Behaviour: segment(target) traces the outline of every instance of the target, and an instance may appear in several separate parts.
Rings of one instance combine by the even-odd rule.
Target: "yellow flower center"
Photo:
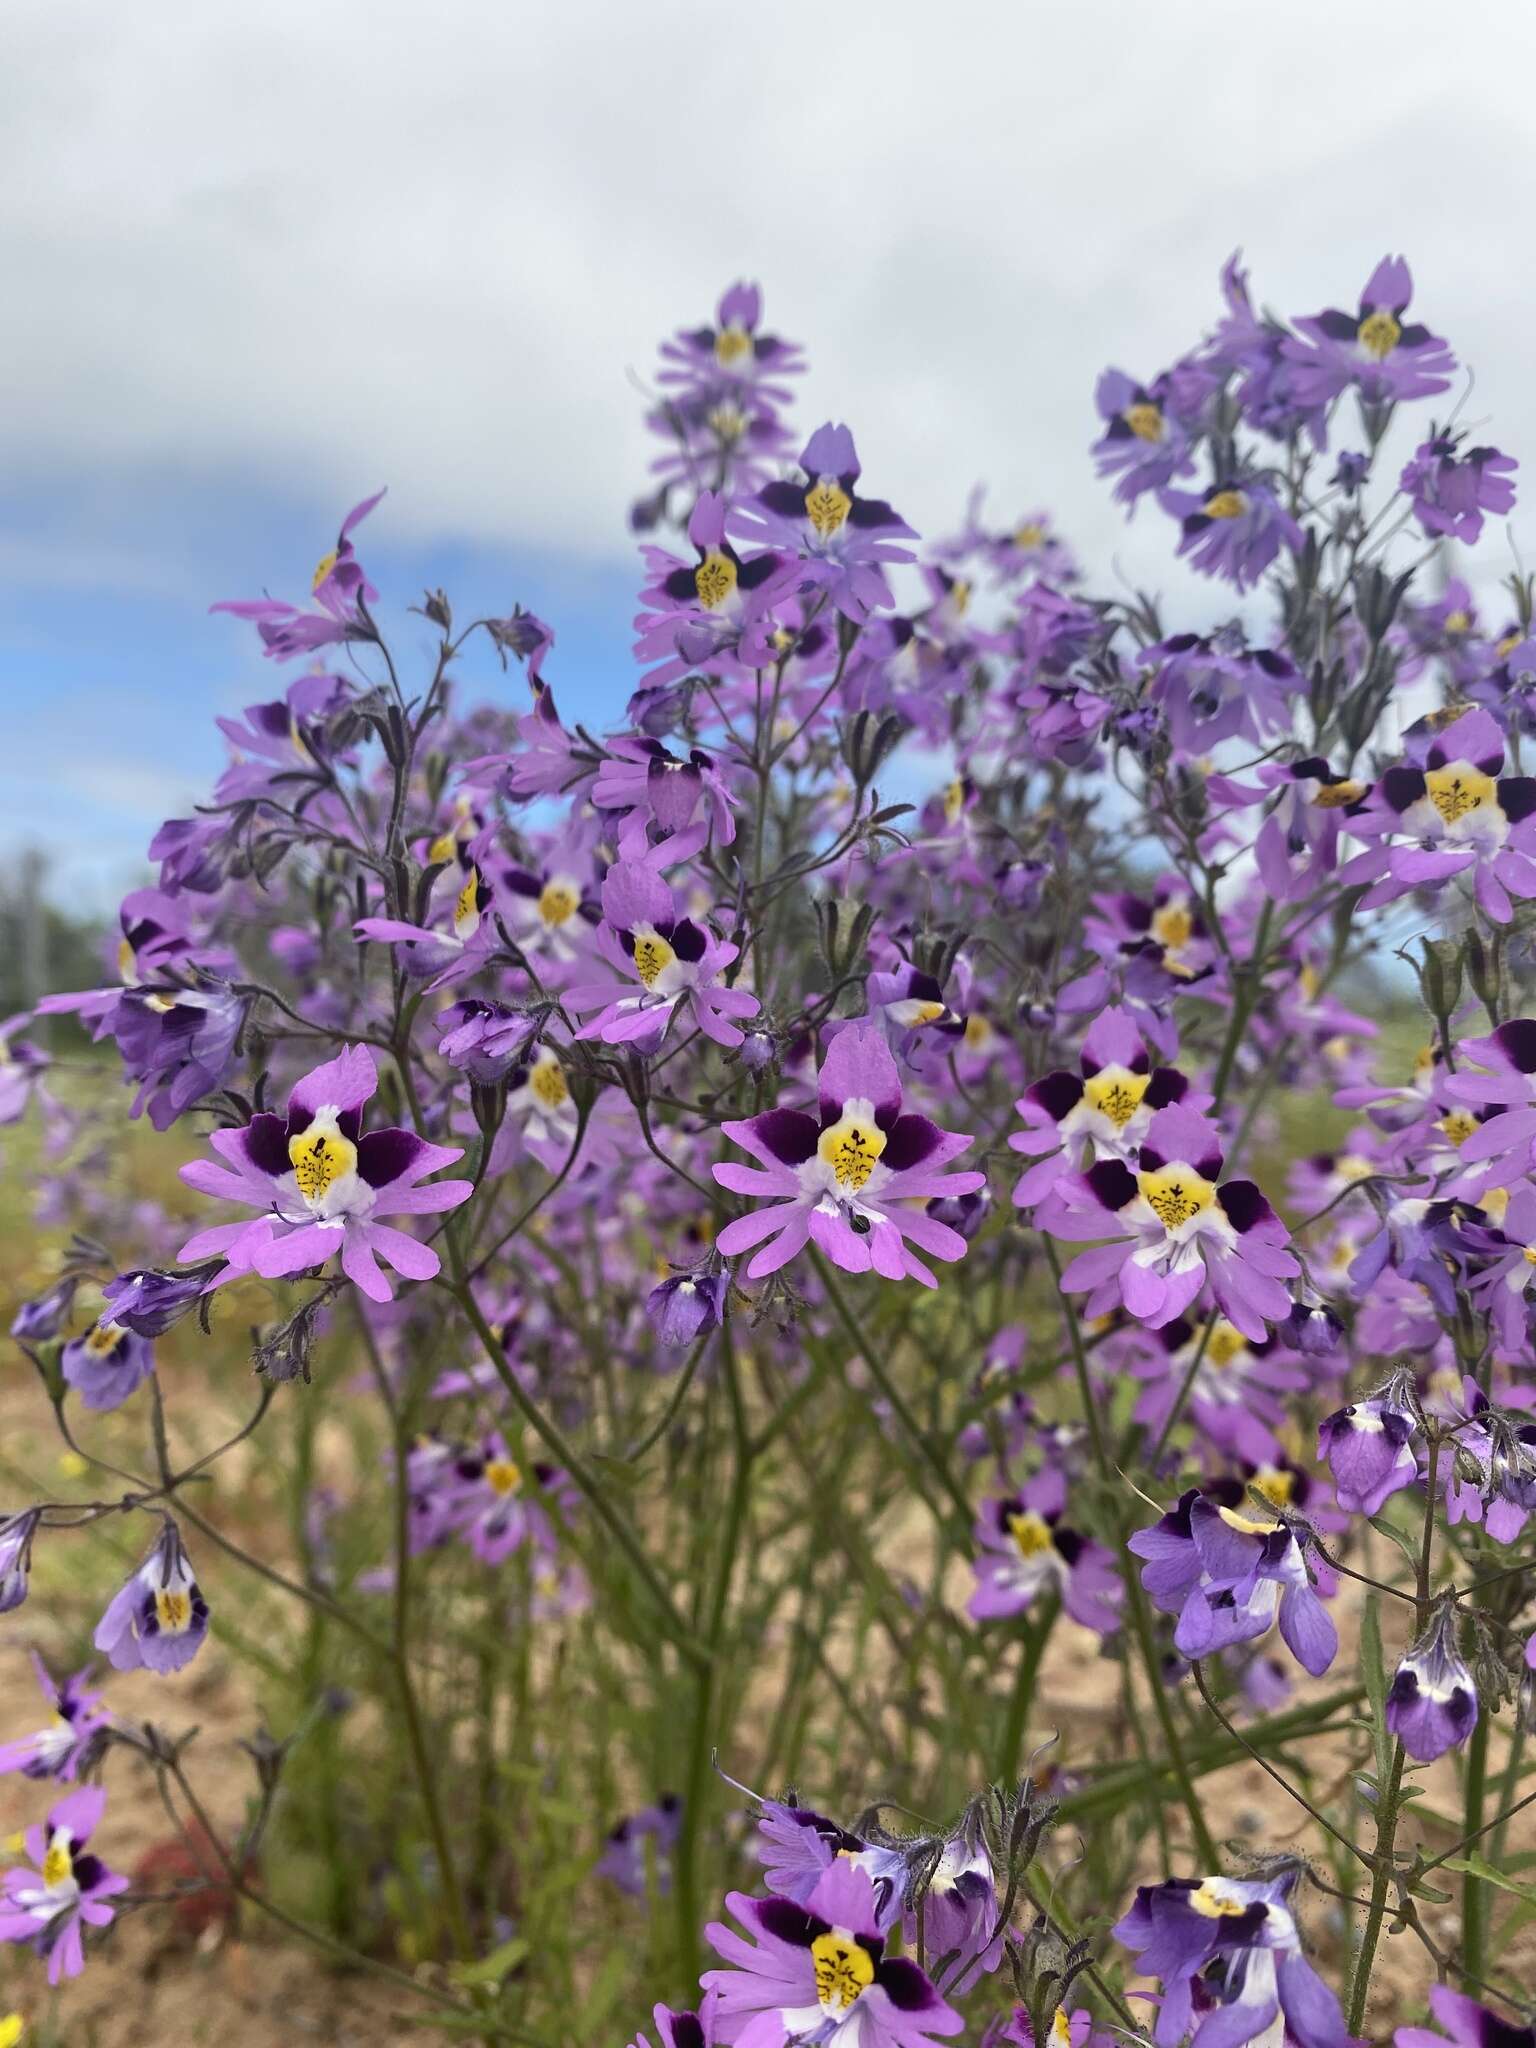
[[[1055,2048],[1070,2048],[1071,2037],[1069,2017],[1064,2007],[1057,2006],[1051,2026],[1051,2038]]]
[[[821,1134],[818,1145],[818,1156],[832,1171],[838,1185],[856,1192],[864,1187],[886,1146],[886,1136],[872,1120],[846,1108],[843,1116]]]
[[[1315,808],[1341,808],[1358,801],[1365,794],[1366,784],[1351,780],[1321,786],[1311,800]]]
[[[1150,443],[1160,442],[1164,437],[1165,425],[1160,407],[1153,401],[1138,401],[1123,411],[1122,418],[1135,437]]]
[[[1378,360],[1384,359],[1398,343],[1402,330],[1394,315],[1389,311],[1377,308],[1358,323],[1357,339],[1366,352]]]
[[[545,883],[538,900],[538,912],[543,923],[549,927],[558,927],[569,921],[577,912],[580,902],[580,890],[571,882],[561,877]]]
[[[1460,1147],[1479,1127],[1476,1119],[1467,1109],[1455,1109],[1440,1119],[1437,1126],[1455,1146]]]
[[[117,962],[120,978],[126,982],[137,980],[138,972],[135,953],[129,941],[125,936],[120,942],[117,953]]]
[[[1495,803],[1497,794],[1495,779],[1463,760],[1426,772],[1425,780],[1430,799],[1445,824],[1452,824],[1472,812]]]
[[[753,345],[751,335],[738,324],[721,329],[715,340],[715,354],[717,362],[723,367],[729,367],[751,351]]]
[[[1021,1557],[1025,1559],[1033,1558],[1051,1547],[1051,1531],[1041,1516],[1032,1510],[1008,1516],[1008,1527]]]
[[[718,611],[730,598],[736,589],[738,576],[735,564],[718,549],[710,549],[695,571],[695,582],[698,601],[705,610]]]
[[[155,1593],[155,1609],[161,1631],[176,1634],[185,1631],[191,1620],[191,1602],[189,1593],[183,1589],[161,1588]]]
[[[1207,1917],[1214,1918],[1241,1916],[1246,1909],[1242,1902],[1215,1890],[1211,1881],[1207,1880],[1191,1893],[1189,1902],[1196,1911]]]
[[[357,1153],[355,1145],[338,1131],[332,1120],[316,1120],[305,1131],[289,1139],[288,1152],[299,1191],[308,1201],[320,1198],[338,1181],[356,1169]]]
[[[834,478],[821,478],[807,490],[805,501],[806,516],[821,539],[828,539],[837,533],[845,523],[851,510],[851,499]]]
[[[1154,913],[1151,926],[1153,937],[1168,950],[1176,951],[1187,945],[1193,935],[1194,919],[1189,907],[1184,902],[1172,902]]]
[[[69,1837],[61,1831],[52,1838],[45,1855],[42,1867],[42,1875],[45,1886],[56,1889],[72,1876],[73,1866]]]
[[[539,1056],[530,1069],[527,1084],[535,1099],[551,1110],[562,1107],[569,1098],[569,1091],[562,1066],[557,1056],[546,1049]]]
[[[1244,493],[1233,487],[1212,492],[1204,501],[1203,510],[1207,517],[1220,520],[1239,518],[1248,510],[1248,502]]]
[[[522,1475],[518,1466],[510,1460],[500,1459],[488,1462],[485,1468],[484,1477],[494,1493],[501,1497],[509,1496],[520,1488]]]
[[[1444,631],[1449,635],[1461,635],[1467,633],[1471,626],[1471,615],[1464,609],[1457,609],[1448,615],[1444,622]]]
[[[1138,1186],[1142,1196],[1167,1229],[1175,1229],[1211,1207],[1215,1196],[1214,1185],[1185,1165],[1172,1165],[1153,1172],[1143,1172],[1138,1175]]]
[[[1015,546],[1022,550],[1032,550],[1041,546],[1046,539],[1046,529],[1043,523],[1036,521],[1026,521],[1015,530],[1013,537]]]
[[[993,1028],[988,1018],[979,1013],[972,1013],[966,1020],[963,1033],[964,1044],[970,1051],[982,1051],[990,1044],[993,1034]]]
[[[1294,1494],[1295,1484],[1295,1474],[1279,1468],[1267,1467],[1261,1469],[1250,1481],[1251,1487],[1278,1508],[1290,1505]]]
[[[1231,1324],[1222,1318],[1214,1323],[1207,1343],[1205,1356],[1207,1361],[1218,1370],[1225,1369],[1247,1350],[1247,1339]]]
[[[969,608],[972,595],[972,584],[964,579],[957,579],[950,588],[948,595],[949,603],[957,615],[963,616]]]
[[[673,948],[653,927],[639,927],[634,933],[634,965],[637,976],[649,991],[663,972],[677,957]]]
[[[94,1357],[105,1358],[115,1351],[126,1333],[120,1325],[113,1323],[103,1323],[94,1328],[85,1338],[85,1349]]]
[[[1150,1075],[1135,1074],[1119,1065],[1110,1065],[1084,1082],[1084,1097],[1091,1109],[1107,1118],[1118,1130],[1122,1130],[1137,1110],[1150,1084]]]
[[[713,407],[708,415],[708,424],[722,442],[732,443],[739,439],[746,429],[747,422],[746,417],[739,407],[728,403],[723,403]]]
[[[332,550],[322,557],[315,567],[312,583],[312,590],[317,591],[334,569],[338,560],[338,551]]]
[[[815,1938],[810,1945],[817,1996],[822,2008],[840,2012],[849,2009],[874,1979],[874,1961],[868,1952],[846,1930],[834,1929]]]
[[[467,941],[478,929],[480,918],[479,898],[480,876],[472,869],[456,900],[453,921],[454,932],[459,939]]]
[[[964,810],[966,792],[963,780],[956,778],[945,789],[943,796],[943,810],[946,823],[951,826],[957,823]]]

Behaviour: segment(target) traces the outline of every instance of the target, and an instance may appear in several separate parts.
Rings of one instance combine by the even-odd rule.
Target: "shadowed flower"
[[[1298,1929],[1288,1902],[1300,1872],[1294,1866],[1268,1881],[1180,1878],[1138,1888],[1134,1904],[1112,1931],[1116,1939],[1137,1955],[1140,1973],[1163,1980],[1154,2035],[1158,2048],[1176,2048],[1198,2024],[1198,2036],[1214,2048],[1241,2048],[1248,2042],[1285,2042],[1297,2048],[1355,2048],[1337,2001],[1302,1954]]]
[[[19,1771],[30,1778],[72,1780],[95,1745],[96,1732],[112,1718],[98,1694],[84,1689],[85,1671],[56,1683],[36,1653],[32,1660],[40,1689],[52,1715],[48,1726],[0,1747],[0,1773]]]

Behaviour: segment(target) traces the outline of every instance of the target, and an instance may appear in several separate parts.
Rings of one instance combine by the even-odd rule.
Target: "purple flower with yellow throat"
[[[107,1607],[95,1632],[93,1643],[119,1671],[146,1668],[163,1675],[182,1669],[198,1652],[208,1631],[209,1611],[174,1523],[168,1516],[163,1519],[161,1534],[142,1565],[132,1574]]]
[[[1137,1955],[1137,1971],[1163,1981],[1153,2036],[1159,2048],[1177,2048],[1192,2032],[1215,2048],[1286,2042],[1289,2048],[1355,2048],[1337,1999],[1306,1960],[1290,1901],[1301,1867],[1291,1864],[1269,1879],[1177,1878],[1138,1888],[1133,1906],[1112,1931],[1116,1940]]]
[[[758,1900],[733,1891],[725,1902],[751,1940],[720,1923],[710,1923],[704,1934],[728,1967],[706,1970],[700,1983],[718,1998],[722,2032],[747,2043],[792,2040],[809,2048],[932,2048],[932,2036],[960,2033],[965,2023],[913,1961],[889,1955],[869,1872],[842,1858],[825,1869],[803,1906],[781,1896]]]
[[[1373,270],[1354,312],[1334,308],[1294,321],[1300,337],[1287,339],[1283,350],[1292,367],[1292,390],[1302,407],[1324,406],[1353,385],[1366,403],[1377,406],[1431,396],[1448,388],[1457,360],[1447,344],[1421,324],[1404,319],[1413,294],[1409,265],[1400,257],[1386,257]]]
[[[776,481],[733,508],[726,528],[747,541],[777,547],[795,559],[784,588],[824,592],[833,606],[857,625],[874,609],[889,609],[894,603],[884,565],[913,561],[913,552],[897,543],[918,536],[885,501],[861,497],[855,488],[862,473],[850,429],[828,422],[812,435],[800,457],[804,481]]]
[[[1153,1330],[1184,1315],[1208,1287],[1222,1313],[1245,1336],[1259,1340],[1288,1315],[1292,1302],[1284,1282],[1300,1273],[1286,1228],[1254,1182],[1220,1179],[1223,1162],[1219,1133],[1209,1118],[1180,1104],[1157,1110],[1147,1127],[1133,1163],[1104,1157],[1074,1179],[1061,1181],[1037,1212],[1039,1225],[1058,1238],[1094,1244],[1071,1261],[1061,1280],[1067,1291],[1088,1294],[1087,1314],[1104,1314],[1119,1306]]]
[[[129,1888],[129,1878],[111,1870],[86,1846],[101,1820],[107,1796],[100,1786],[78,1788],[59,1800],[49,1812],[45,1826],[30,1826],[21,1839],[33,1867],[13,1867],[0,1876],[0,1941],[25,1943],[48,1962],[48,1981],[52,1986],[80,1974],[84,1966],[82,1926],[105,1927],[113,1921],[116,1910],[106,1901]]]
[[[1379,841],[1338,871],[1342,886],[1370,882],[1360,908],[1376,908],[1419,890],[1437,893],[1455,878],[1469,880],[1477,904],[1495,924],[1509,924],[1515,899],[1536,898],[1536,778],[1504,775],[1505,738],[1496,720],[1484,709],[1468,711],[1442,729],[1422,724],[1409,732],[1410,756],[1380,776],[1367,800],[1350,818],[1349,830],[1358,838]]]
[[[421,1185],[428,1176],[461,1157],[463,1148],[435,1145],[402,1128],[362,1131],[362,1110],[377,1089],[377,1073],[370,1048],[352,1045],[298,1082],[289,1096],[286,1118],[262,1112],[243,1128],[214,1131],[209,1140],[222,1163],[195,1161],[182,1169],[181,1178],[198,1191],[262,1211],[253,1221],[220,1226],[198,1233],[183,1247],[179,1257],[191,1261],[221,1255],[226,1263],[210,1286],[252,1271],[270,1279],[315,1270],[339,1253],[343,1272],[373,1301],[388,1301],[394,1293],[378,1261],[409,1280],[431,1279],[441,1268],[436,1250],[379,1219],[384,1216],[439,1214],[469,1200],[473,1186],[463,1179]]]
[[[811,1242],[843,1270],[937,1283],[916,1252],[953,1262],[964,1255],[967,1241],[956,1229],[910,1206],[914,1201],[970,1193],[984,1185],[984,1174],[942,1170],[973,1142],[968,1135],[943,1131],[926,1117],[902,1112],[902,1088],[895,1061],[878,1023],[866,1019],[846,1025],[832,1042],[820,1067],[818,1114],[782,1108],[721,1126],[723,1134],[761,1163],[750,1167],[730,1162],[713,1167],[714,1179],[735,1193],[768,1197],[768,1205],[725,1226],[716,1248],[730,1258],[763,1244],[747,1268],[748,1278],[763,1278],[781,1267]]]
[[[336,545],[318,563],[311,583],[312,610],[271,599],[221,602],[210,608],[254,623],[268,658],[289,660],[310,655],[322,648],[348,641],[376,637],[366,618],[365,606],[377,601],[378,592],[367,579],[356,556],[350,535],[384,497],[383,490],[355,505],[342,522]]]

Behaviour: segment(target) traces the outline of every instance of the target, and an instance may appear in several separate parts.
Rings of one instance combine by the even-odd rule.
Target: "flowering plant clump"
[[[231,759],[203,803],[153,836],[154,880],[126,897],[100,988],[54,992],[0,1027],[0,1124],[34,1158],[37,1224],[59,1253],[10,1318],[70,1461],[46,1491],[14,1460],[0,1533],[0,1613],[62,1640],[38,1667],[51,1726],[0,1731],[0,1770],[46,1781],[0,1921],[58,1979],[112,1963],[108,1923],[166,1900],[93,1846],[147,1783],[232,1903],[374,1976],[437,2029],[488,2042],[923,2048],[964,2032],[992,2047],[1329,2048],[1530,2042],[1536,1498],[1536,586],[1449,572],[1519,504],[1517,462],[1456,425],[1463,371],[1395,255],[1319,314],[1260,311],[1234,257],[1208,334],[1172,364],[1106,371],[1084,396],[1085,440],[1116,501],[1163,525],[1177,600],[1096,587],[1044,511],[918,528],[864,488],[895,460],[864,428],[790,416],[804,357],[745,283],[665,343],[646,417],[659,451],[633,514],[636,676],[625,708],[587,704],[538,608],[463,619],[433,590],[404,617],[362,565],[383,493],[349,511],[304,596],[219,604],[284,680],[222,729]],[[192,1697],[234,1659],[263,1683],[246,1820],[221,1837],[200,1790]],[[80,1026],[118,1062],[163,1174],[135,1187]],[[87,1633],[108,1670],[53,1678]],[[129,1687],[164,1686],[165,1710],[132,1719]]]

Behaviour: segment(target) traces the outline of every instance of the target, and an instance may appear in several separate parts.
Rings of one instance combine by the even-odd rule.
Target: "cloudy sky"
[[[1219,264],[1242,245],[1261,299],[1284,313],[1352,300],[1378,256],[1400,248],[1415,265],[1418,310],[1477,370],[1466,412],[1516,455],[1536,448],[1532,334],[1536,165],[1530,114],[1536,11],[1504,0],[1380,7],[1245,0],[948,0],[783,0],[748,10],[653,0],[135,0],[7,0],[0,25],[0,856],[28,841],[48,847],[60,896],[97,903],[118,887],[155,822],[196,799],[223,757],[211,717],[274,690],[240,627],[205,610],[218,596],[300,592],[347,504],[387,482],[391,493],[366,532],[368,566],[401,603],[443,581],[471,608],[527,604],[556,624],[561,705],[600,719],[627,696],[633,576],[623,514],[647,459],[635,387],[667,329],[701,321],[733,278],[760,280],[774,325],[811,349],[799,419],[845,418],[856,430],[868,484],[929,535],[953,526],[976,479],[1001,517],[1046,503],[1101,571],[1178,591],[1155,518],[1125,528],[1087,462],[1093,377],[1109,361],[1150,375],[1214,316]]]

